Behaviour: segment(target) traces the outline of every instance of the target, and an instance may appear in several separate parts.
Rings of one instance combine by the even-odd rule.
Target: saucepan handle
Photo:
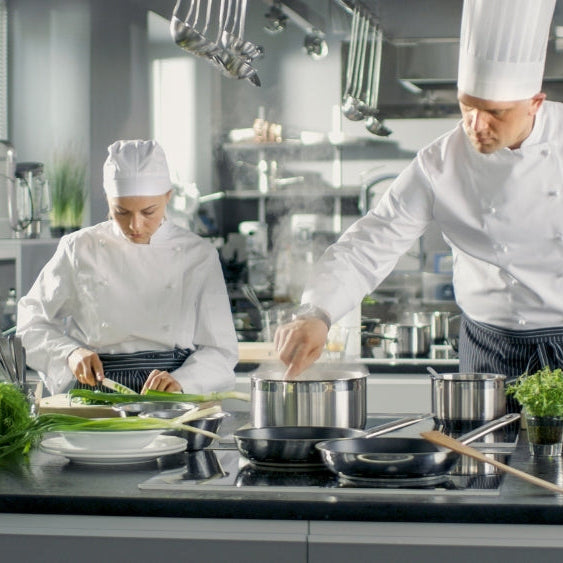
[[[435,414],[431,413],[424,414],[405,417],[380,425],[367,430],[363,437],[366,438],[372,438],[402,428],[409,426],[426,419],[433,418]]]

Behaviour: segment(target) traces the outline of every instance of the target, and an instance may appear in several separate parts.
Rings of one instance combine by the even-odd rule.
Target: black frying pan
[[[238,430],[233,434],[237,448],[241,454],[252,462],[259,465],[286,465],[291,464],[324,466],[320,452],[314,447],[317,443],[322,441],[346,438],[364,439],[382,434],[408,426],[427,418],[432,418],[433,414],[423,414],[399,419],[364,431],[350,428],[302,426],[276,426]]]
[[[335,474],[351,480],[358,479],[418,479],[443,475],[447,474],[460,458],[460,454],[443,447],[437,446],[422,438],[375,437],[373,438],[356,438],[341,440],[331,440],[317,443],[316,447],[320,453],[324,464]],[[518,413],[511,413],[490,422],[458,438],[461,443],[468,444],[488,433],[507,425],[521,417]]]

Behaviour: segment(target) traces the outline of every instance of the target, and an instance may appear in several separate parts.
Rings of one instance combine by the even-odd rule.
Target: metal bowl
[[[171,410],[183,413],[194,410],[196,408],[196,404],[187,402],[163,401],[148,401],[144,402],[140,402],[120,403],[113,405],[112,409],[119,413],[121,417],[136,416],[145,413],[156,411],[164,411]]]
[[[213,440],[207,436],[182,429],[176,430],[165,430],[163,434],[181,437],[187,441],[186,451],[191,451],[200,450],[205,448],[210,445]],[[225,412],[220,412],[195,420],[185,423],[191,426],[214,433],[218,432],[224,418],[231,415]],[[139,417],[150,417],[168,419],[176,418],[187,411],[175,410],[156,410],[151,412],[141,413]]]

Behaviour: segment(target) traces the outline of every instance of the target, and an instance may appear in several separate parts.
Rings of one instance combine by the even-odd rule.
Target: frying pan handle
[[[424,414],[401,418],[372,428],[367,430],[363,437],[366,438],[371,438],[412,425],[423,420],[434,417],[433,412]]]
[[[458,441],[466,445],[471,443],[485,435],[493,431],[503,427],[518,419],[521,417],[520,413],[509,413],[499,418],[489,422],[459,437]]]

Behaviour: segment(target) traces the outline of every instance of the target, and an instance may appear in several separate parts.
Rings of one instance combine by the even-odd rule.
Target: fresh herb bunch
[[[514,383],[507,386],[506,393],[513,396],[522,406],[529,415],[534,416],[546,416],[563,417],[563,370],[559,368],[553,370],[548,366],[532,374],[523,373]]]

